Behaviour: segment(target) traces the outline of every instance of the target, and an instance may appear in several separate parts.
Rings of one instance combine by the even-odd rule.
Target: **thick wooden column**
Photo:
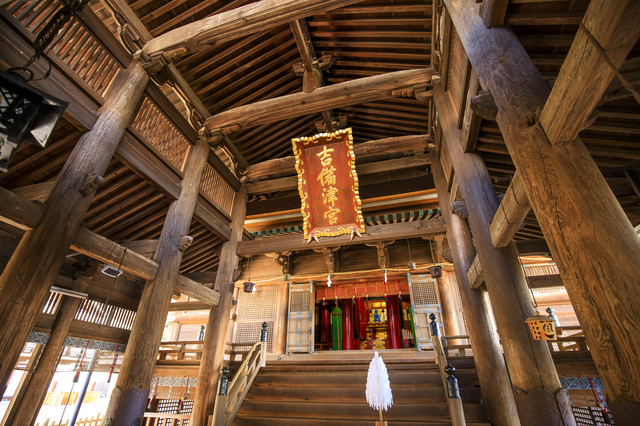
[[[436,279],[438,285],[440,297],[442,313],[442,319],[445,331],[447,335],[459,335],[464,334],[464,325],[462,321],[458,304],[458,299],[453,281],[448,279],[447,272],[443,272],[443,276]],[[456,344],[457,340],[456,340],[451,344]]]
[[[19,403],[14,406],[15,411],[13,414],[9,413],[5,416],[12,416],[12,420],[5,422],[6,426],[17,426],[30,425],[35,421],[57,366],[63,344],[75,315],[83,299],[67,296],[63,296],[51,333],[36,367]],[[74,290],[83,292],[87,284],[83,277],[74,281]]]
[[[180,239],[188,234],[199,192],[200,182],[210,149],[205,135],[201,134],[196,144],[192,148],[185,169],[180,197],[170,205],[165,221],[154,258],[159,264],[158,272],[154,280],[147,280],[140,302],[116,385],[113,391],[105,417],[105,424],[112,420],[115,425],[131,425],[138,419],[142,420],[147,403],[154,367],[176,280],[178,276],[183,253],[180,249]]]
[[[354,350],[355,346],[354,333],[354,307],[351,299],[341,299],[341,306],[343,314],[342,321],[342,350]]]
[[[322,304],[320,308],[320,343],[328,343],[330,339],[330,319],[329,321],[330,316],[329,312],[328,305]]]
[[[402,321],[400,313],[399,302],[397,294],[396,295],[388,296],[387,309],[388,337],[390,349],[398,349],[402,348],[401,323]]]
[[[227,339],[229,319],[232,305],[234,285],[233,278],[234,272],[238,265],[238,257],[236,253],[238,242],[242,240],[244,222],[246,213],[246,185],[244,181],[240,190],[235,196],[232,212],[231,237],[229,241],[223,243],[216,278],[216,290],[220,292],[220,300],[218,306],[211,309],[208,320],[199,372],[190,425],[195,426],[206,426],[209,418],[213,411],[218,382],[223,364]]]
[[[451,198],[441,163],[434,152],[431,152],[432,168],[437,191],[443,216],[447,224],[447,239],[454,258],[454,267],[464,311],[467,321],[467,326],[474,355],[475,364],[489,421],[495,426],[519,426],[520,423],[506,366],[497,334],[490,317],[491,313],[484,290],[472,290],[469,285],[466,272],[476,255],[471,235],[465,220],[451,213],[451,208],[447,201]]]
[[[498,108],[497,121],[514,164],[523,177],[524,187],[586,336],[590,350],[607,390],[607,396],[617,424],[624,425],[636,424],[640,415],[640,364],[640,290],[640,241],[619,203],[579,137],[568,141],[565,128],[573,129],[583,123],[562,122],[562,117],[570,117],[573,121],[590,114],[574,114],[577,106],[594,105],[593,93],[598,93],[608,85],[605,78],[611,78],[598,53],[581,29],[576,37],[577,47],[586,46],[585,53],[563,65],[561,74],[565,82],[595,82],[581,89],[570,85],[569,93],[555,98],[550,110],[546,104],[550,91],[540,74],[513,32],[507,27],[495,27],[488,31],[477,15],[474,1],[444,0],[474,69],[484,89],[490,90]],[[610,2],[600,0],[591,2],[583,23],[613,61],[623,60],[626,55],[621,46],[628,52],[637,39],[638,1]],[[540,110],[553,111],[561,112],[559,120],[538,121]],[[615,24],[612,10],[622,18]],[[594,68],[592,58],[602,63]],[[570,105],[562,108],[565,97]],[[547,127],[549,138],[541,126]],[[576,101],[580,93],[585,98]],[[554,114],[544,114],[547,119]]]
[[[441,85],[435,84],[434,98],[442,126],[445,141],[455,173],[458,184],[469,213],[468,218],[477,252],[484,271],[486,286],[490,296],[515,395],[520,421],[523,426],[543,424],[554,425],[575,425],[567,393],[562,389],[550,351],[545,341],[534,341],[524,321],[535,312],[530,294],[514,242],[501,249],[494,248],[488,226],[498,207],[497,197],[484,162],[478,154],[463,152],[456,116],[451,106],[449,95],[442,91]],[[556,403],[550,404],[555,399]]]
[[[47,208],[38,226],[34,229],[25,233],[0,278],[0,377],[0,396],[4,394],[9,377],[30,331],[47,298],[48,294],[93,197],[94,191],[85,196],[80,191],[89,174],[103,175],[135,111],[148,80],[148,76],[138,61],[133,61],[127,69],[121,72],[109,93],[101,114],[92,129],[81,137],[59,175],[47,201]]]

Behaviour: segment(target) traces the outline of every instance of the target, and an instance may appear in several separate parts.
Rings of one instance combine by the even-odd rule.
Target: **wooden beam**
[[[407,152],[423,152],[428,148],[428,144],[434,140],[425,134],[423,135],[415,135],[395,137],[366,142],[354,145],[354,154],[356,157],[356,162],[375,158],[389,154],[393,154]],[[254,180],[273,175],[280,176],[295,175],[295,157],[291,156],[289,157],[279,158],[252,165],[248,168],[246,174],[249,179]]]
[[[464,115],[461,132],[462,131],[461,141],[464,152],[474,152],[476,148],[476,145],[482,121],[482,117],[472,111],[471,106],[470,99],[478,94],[480,90],[480,84],[472,67],[471,68],[471,74],[469,80],[469,85],[467,95],[466,97],[467,101],[463,107]]]
[[[13,193],[21,197],[26,200],[31,201],[36,201],[45,202],[54,186],[55,182],[54,181],[50,181],[17,188],[12,190]]]
[[[161,52],[167,55],[174,55],[185,56],[203,49],[210,45],[214,45],[258,32],[262,32],[299,19],[320,14],[327,11],[360,2],[362,0],[264,0],[208,17],[180,27],[159,36],[146,43],[142,50],[147,54],[151,55]]]
[[[410,87],[421,84],[428,83],[435,71],[429,68],[394,72],[350,81],[316,89],[310,93],[297,93],[263,101],[229,110],[216,115],[206,120],[204,125],[212,134],[221,132],[226,133],[305,115],[317,113],[332,108],[337,108],[391,97],[394,90]]]
[[[370,163],[355,166],[358,176],[363,176],[373,174],[419,167],[425,167],[432,163],[427,155],[421,155]],[[252,184],[247,184],[247,192],[249,195],[254,194],[263,194],[280,191],[295,190],[298,186],[298,177],[296,176],[282,178],[263,181]]]
[[[467,274],[467,278],[471,289],[479,289],[484,282],[485,281],[484,274],[482,270],[482,266],[478,255],[476,255],[473,262],[469,267]]]
[[[286,251],[311,250],[326,247],[331,247],[387,241],[418,237],[445,234],[446,228],[443,219],[436,219],[384,225],[368,226],[360,239],[356,237],[352,241],[350,235],[345,235],[329,238],[321,238],[320,243],[312,242],[308,244],[301,235],[292,235],[284,237],[263,238],[252,241],[244,241],[239,243],[237,253],[239,255],[244,256]]]
[[[520,256],[533,255],[550,256],[550,250],[547,243],[544,239],[535,239],[533,240],[524,240],[516,241],[516,247]]]
[[[125,251],[125,247],[92,232],[81,226],[71,246],[72,249],[103,262],[116,266],[122,263],[121,269],[140,277],[147,279],[154,279],[159,265],[132,250]],[[45,212],[45,206],[25,200],[0,186],[0,220],[27,231],[36,228]],[[181,275],[175,284],[175,290],[215,306],[218,301],[219,296],[208,288]]]
[[[538,288],[557,287],[563,287],[564,284],[560,275],[558,274],[551,275],[533,276],[526,277],[530,288],[534,289]]]
[[[540,124],[551,144],[573,141],[583,125],[607,89],[614,75],[620,75],[618,70],[640,36],[640,3],[634,0],[624,0],[613,2],[605,0],[597,0],[591,2],[558,76],[540,116]]]
[[[510,0],[483,0],[482,5],[480,10],[480,14],[487,28],[491,28],[496,26],[503,25],[506,16],[507,8]]]
[[[516,172],[508,188],[505,196],[500,204],[496,213],[489,227],[493,244],[495,248],[505,247],[509,244],[525,219],[531,209],[531,207],[525,191],[521,173]]]
[[[212,307],[209,304],[200,302],[178,302],[169,304],[169,312],[186,311],[191,311],[208,310]]]

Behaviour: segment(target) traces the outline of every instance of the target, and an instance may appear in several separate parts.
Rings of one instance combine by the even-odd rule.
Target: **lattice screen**
[[[247,346],[236,346],[236,351],[246,351],[250,350],[254,343],[258,342],[260,339],[262,321],[260,322],[249,322],[239,323],[236,325],[236,329],[234,337],[234,343],[247,343]],[[266,321],[268,325],[267,330],[268,334],[267,339],[267,352],[273,352],[273,338],[275,321],[271,321]]]
[[[233,339],[233,343],[247,343],[247,346],[238,346],[234,349],[238,351],[246,351],[250,350],[254,343],[259,342],[263,322],[267,322],[267,352],[273,352],[273,345],[277,303],[278,288],[264,288],[253,293],[248,293],[240,292],[239,296],[237,314],[237,320]]]
[[[240,292],[238,304],[237,317],[237,321],[262,321],[275,320],[276,316],[276,309],[278,289],[276,288],[258,290],[253,293]]]
[[[453,283],[456,291],[458,303],[458,308],[462,318],[463,322],[464,332],[463,334],[468,334],[467,322],[465,314],[462,303],[456,275],[454,274],[449,274],[449,277],[452,277]]]
[[[438,304],[435,285],[432,281],[423,282],[419,281],[412,281],[412,292],[414,300],[414,304],[419,305],[434,305]]]
[[[301,291],[299,292],[291,292],[290,297],[290,312],[301,312],[310,310],[310,292]]]

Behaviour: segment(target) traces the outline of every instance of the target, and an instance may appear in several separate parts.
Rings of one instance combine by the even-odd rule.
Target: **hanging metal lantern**
[[[9,162],[21,143],[26,142],[45,147],[57,123],[68,105],[68,103],[51,96],[31,86],[19,75],[0,70],[0,170],[4,172],[8,170]]]
[[[440,266],[433,266],[429,268],[429,271],[432,278],[438,278],[442,277],[442,267]]]
[[[243,283],[244,287],[243,289],[245,293],[254,293],[255,291],[255,283],[253,282],[248,281]]]
[[[535,340],[556,340],[557,338],[556,332],[555,323],[554,319],[548,316],[540,315],[539,311],[535,311],[535,315],[529,317],[525,321],[528,325],[531,332]]]

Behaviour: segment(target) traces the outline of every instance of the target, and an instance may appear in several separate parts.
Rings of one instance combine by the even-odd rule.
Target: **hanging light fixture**
[[[25,79],[12,69],[8,72],[0,71],[0,170],[6,172],[12,157],[22,142],[27,142],[41,147],[45,147],[57,123],[68,105],[68,103],[47,94],[27,84],[32,78],[33,74],[29,73],[31,78]]]
[[[412,261],[410,248],[409,239],[407,239],[408,250],[409,258],[409,262],[408,266],[409,270],[414,270],[416,269],[416,265],[415,262]]]
[[[41,78],[34,80],[34,73],[28,68],[43,55],[46,49],[70,20],[88,4],[89,0],[71,0],[61,7],[56,13],[38,33],[35,38],[33,44],[34,53],[24,66],[12,68],[6,71],[0,71],[0,171],[6,172],[12,157],[22,142],[27,142],[41,147],[45,147],[56,125],[69,103],[46,94],[27,83],[31,81],[44,80],[49,76],[51,69],[50,62],[48,71]]]
[[[251,271],[252,263],[252,257],[249,257],[248,274],[248,280],[242,284],[244,285],[243,291],[246,293],[254,293],[255,291],[255,283],[250,280]]]
[[[555,340],[557,339],[555,323],[554,319],[548,316],[541,315],[539,311],[536,311],[535,314],[526,319],[525,321],[528,325],[534,340]]]

